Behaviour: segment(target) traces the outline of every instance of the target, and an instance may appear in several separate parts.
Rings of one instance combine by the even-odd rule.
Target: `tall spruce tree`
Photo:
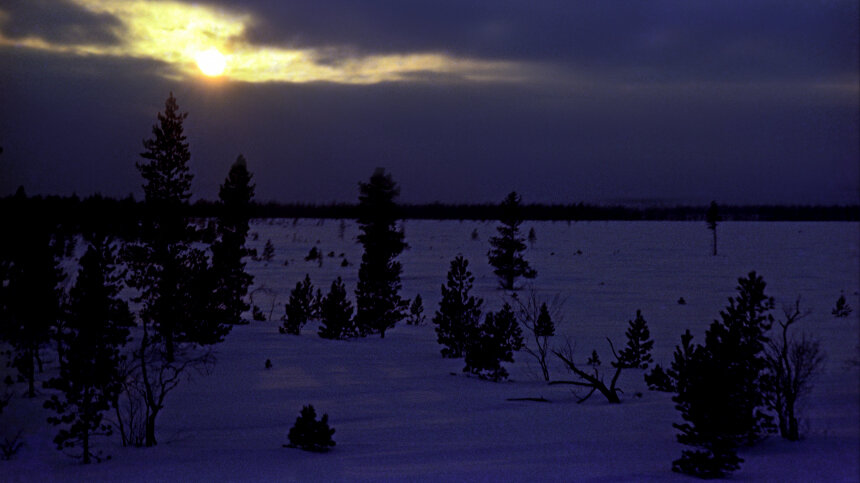
[[[155,445],[155,419],[163,407],[166,394],[176,387],[184,372],[196,364],[211,361],[211,356],[192,354],[194,348],[221,342],[230,329],[215,302],[217,279],[211,267],[205,250],[193,244],[201,238],[188,219],[187,212],[192,176],[189,169],[190,151],[182,127],[188,113],[181,113],[172,92],[166,101],[164,112],[158,114],[158,123],[152,127],[152,138],[143,141],[144,151],[140,156],[147,161],[136,164],[144,180],[145,208],[139,240],[126,246],[123,257],[129,268],[128,285],[138,290],[142,331],[139,348],[135,352],[141,372],[140,376],[146,411],[146,446]]]
[[[489,264],[494,267],[494,273],[498,276],[501,288],[505,290],[516,290],[515,283],[520,276],[529,279],[536,278],[537,273],[522,256],[526,248],[525,239],[519,234],[519,227],[523,221],[520,208],[521,198],[516,192],[510,192],[501,205],[501,211],[500,224],[497,228],[498,236],[490,238],[491,248],[488,253]]]
[[[233,324],[242,323],[242,313],[248,310],[250,305],[244,300],[254,277],[246,272],[243,257],[251,255],[251,251],[245,247],[251,213],[251,202],[254,196],[254,186],[251,182],[252,175],[248,170],[245,158],[240,154],[231,167],[227,177],[219,190],[220,209],[217,224],[217,237],[212,246],[212,267],[218,282],[216,289],[216,297],[226,321]]]
[[[133,325],[133,318],[125,301],[119,298],[122,274],[117,271],[115,252],[107,239],[96,237],[80,261],[80,269],[75,285],[70,291],[66,322],[56,336],[59,349],[59,375],[46,382],[45,387],[58,390],[44,405],[58,414],[47,419],[51,424],[66,426],[53,438],[59,450],[69,450],[79,445],[82,452],[72,455],[81,458],[85,464],[99,458],[100,452],[93,452],[91,439],[95,436],[112,434],[111,425],[103,422],[103,413],[109,409],[119,393],[123,381],[118,366],[124,358],[119,352],[129,339],[129,327]]]
[[[400,216],[395,200],[401,190],[383,168],[376,168],[368,183],[359,183],[360,188],[358,225],[361,232],[358,238],[364,249],[358,274],[358,282],[356,292],[356,309],[355,324],[360,335],[378,333],[384,338],[385,332],[405,317],[407,302],[400,297],[402,265],[394,259],[408,246],[404,240],[404,233],[396,229],[396,223]]]
[[[448,358],[458,358],[463,356],[469,337],[473,335],[480,321],[482,300],[469,294],[475,278],[468,269],[468,261],[461,254],[451,261],[446,284],[441,287],[442,297],[432,322],[436,325],[437,342],[444,346],[441,350],[442,356]]]

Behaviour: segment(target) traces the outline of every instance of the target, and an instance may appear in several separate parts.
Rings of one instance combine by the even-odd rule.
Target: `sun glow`
[[[247,41],[247,30],[255,24],[253,15],[195,2],[191,4],[171,1],[119,0],[69,0],[88,11],[117,18],[116,36],[120,41],[114,44],[58,43],[38,36],[10,39],[0,32],[0,46],[13,46],[81,56],[108,56],[121,58],[152,59],[162,62],[167,68],[163,75],[180,80],[198,76],[201,71],[208,76],[221,76],[227,80],[246,82],[289,82],[296,83],[320,81],[350,84],[370,84],[382,82],[405,82],[431,78],[481,82],[520,81],[529,76],[527,67],[519,63],[460,58],[440,53],[409,53],[393,55],[354,55],[350,49],[297,49],[284,46],[263,46]],[[221,52],[230,52],[226,58]]]
[[[195,59],[198,66],[203,73],[208,76],[213,77],[221,75],[224,71],[227,63],[224,55],[217,48],[211,48],[202,52],[198,53]]]

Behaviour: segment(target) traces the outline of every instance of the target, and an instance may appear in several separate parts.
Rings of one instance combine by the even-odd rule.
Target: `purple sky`
[[[358,181],[367,179],[377,165],[390,169],[406,202],[498,202],[510,190],[520,191],[525,202],[602,203],[646,201],[702,204],[714,199],[724,203],[843,204],[860,202],[860,90],[858,86],[858,3],[853,0],[600,1],[418,0],[413,1],[273,0],[186,2],[138,4],[139,0],[6,0],[0,6],[0,193],[9,195],[22,183],[30,194],[143,194],[134,164],[169,91],[175,93],[181,109],[190,113],[185,128],[191,146],[195,196],[212,199],[237,154],[244,154],[256,179],[258,199],[291,202],[356,201]],[[228,54],[228,69],[220,79],[204,78],[189,59],[191,48],[208,42]],[[184,25],[205,25],[178,41],[148,27],[166,28],[169,18]]]

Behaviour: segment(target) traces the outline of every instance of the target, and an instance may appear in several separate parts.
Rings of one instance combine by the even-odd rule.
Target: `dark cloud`
[[[7,38],[16,39],[34,36],[56,43],[105,44],[113,44],[118,42],[117,32],[120,25],[117,19],[110,15],[93,13],[66,0],[4,0],[0,8],[5,17],[0,14],[0,30]]]
[[[422,51],[440,51],[463,56],[497,59],[540,61],[564,64],[576,70],[650,81],[715,79],[742,80],[805,78],[815,75],[857,75],[857,2],[845,0],[823,1],[791,0],[727,0],[718,2],[701,0],[653,0],[646,2],[587,1],[550,0],[535,2],[516,0],[428,0],[400,1],[302,0],[287,2],[272,0],[227,1],[216,0],[217,4],[244,9],[255,14],[256,22],[247,34],[253,42],[311,48],[345,48],[348,52],[373,53],[396,53]]]

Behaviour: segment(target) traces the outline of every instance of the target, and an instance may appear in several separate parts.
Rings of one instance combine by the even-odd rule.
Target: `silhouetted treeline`
[[[143,203],[131,197],[116,199],[96,195],[81,199],[76,196],[40,196],[28,197],[20,194],[0,198],[0,217],[4,218],[13,211],[26,210],[29,216],[43,217],[73,233],[84,231],[103,231],[107,228],[112,234],[125,238],[133,235],[143,211]],[[584,221],[616,220],[621,221],[700,221],[705,219],[707,206],[641,207],[588,205],[581,204],[530,204],[520,207],[523,220]],[[860,206],[739,206],[721,205],[720,214],[724,221],[860,221]],[[404,219],[460,220],[497,220],[501,215],[500,206],[496,204],[450,204],[432,203],[400,205],[400,211]],[[270,203],[252,203],[252,218],[308,218],[355,219],[358,215],[358,204],[338,203],[321,205],[297,203],[288,204]],[[215,218],[218,214],[217,202],[201,200],[189,206],[189,216],[199,218]]]
[[[705,219],[707,206],[646,207],[641,208],[616,205],[608,206],[579,204],[528,204],[520,207],[523,220],[588,221],[616,220],[623,221],[650,221],[654,220],[675,221],[700,221]],[[738,206],[720,205],[721,218],[726,221],[860,221],[860,205],[846,206]],[[453,204],[431,203],[427,204],[405,204],[399,206],[403,219],[466,220],[498,220],[501,215],[500,205],[487,203],[481,204]],[[322,205],[297,203],[287,204],[271,202],[254,206],[254,218],[340,218],[351,219],[357,217],[358,204],[337,203]],[[218,208],[214,202],[197,201],[192,209],[196,216],[203,217],[214,216]]]

